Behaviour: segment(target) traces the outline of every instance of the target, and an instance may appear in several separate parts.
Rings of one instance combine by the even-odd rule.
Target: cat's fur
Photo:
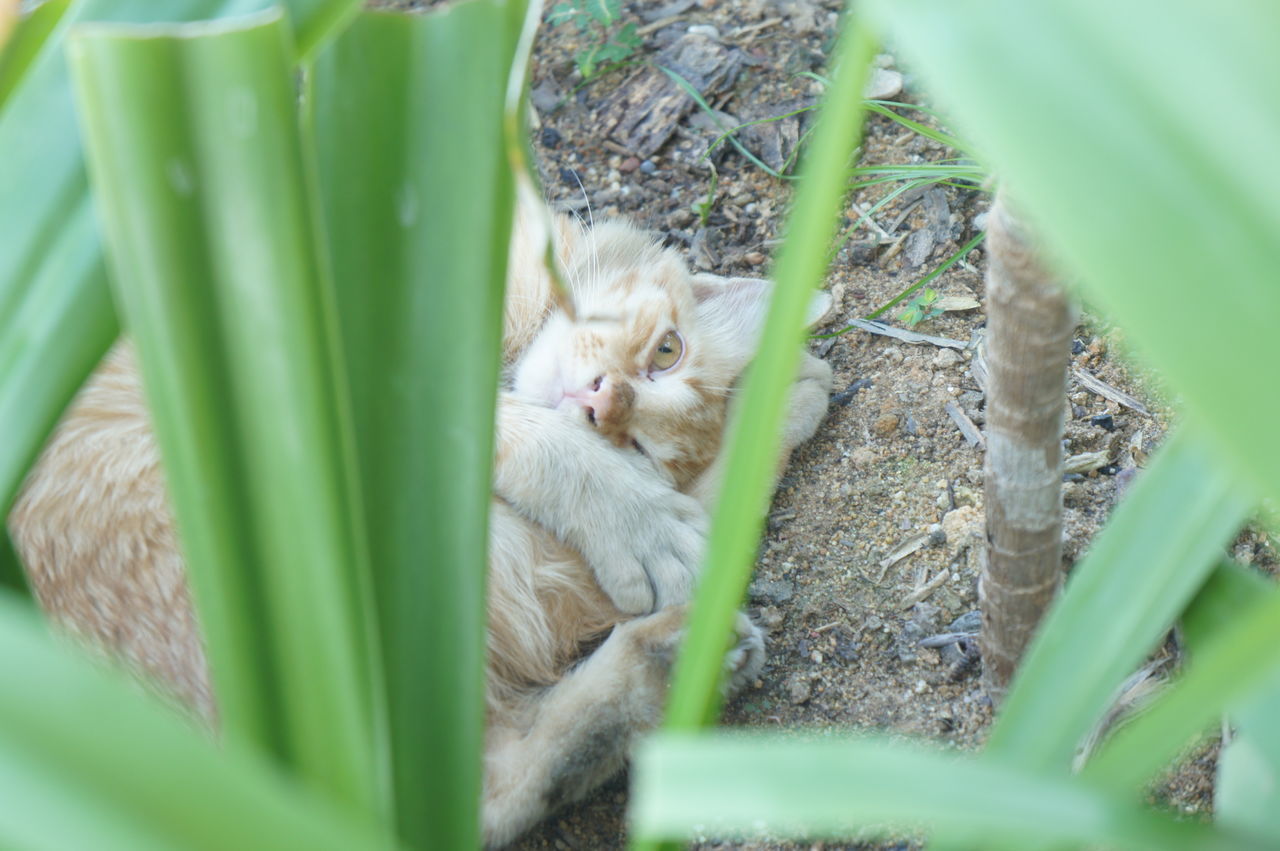
[[[704,542],[707,507],[716,494],[722,433],[733,387],[753,352],[768,288],[761,280],[690,276],[679,257],[627,225],[607,224],[586,230],[564,217],[554,223],[555,250],[571,286],[575,320],[557,308],[532,235],[542,218],[526,205],[515,228],[504,335],[506,379],[499,401],[490,542],[486,765],[483,810],[485,843],[504,844],[561,804],[581,797],[621,768],[633,737],[660,719],[669,667]],[[78,398],[50,442],[10,517],[10,529],[42,605],[59,623],[126,659],[213,722],[216,708],[133,354],[124,343],[115,349]],[[806,354],[792,396],[783,446],[788,451],[813,432],[826,409],[830,368]],[[755,675],[764,657],[761,632],[742,615],[737,626],[740,641],[726,661],[733,689]],[[669,331],[679,332],[684,353],[669,370],[651,369],[655,348]]]

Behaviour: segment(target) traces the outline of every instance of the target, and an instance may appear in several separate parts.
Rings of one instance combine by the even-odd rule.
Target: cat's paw
[[[615,628],[616,642],[629,649],[622,651],[634,660],[631,670],[643,669],[650,671],[646,676],[661,678],[665,683],[684,637],[688,606],[680,605],[664,609],[657,614],[632,620]],[[763,630],[751,621],[745,613],[739,612],[734,623],[736,641],[725,657],[723,690],[726,695],[736,694],[756,679],[763,667],[765,656],[765,639]]]
[[[725,662],[726,676],[724,687],[725,695],[733,695],[740,691],[755,679],[763,668],[765,657],[765,640],[763,630],[753,622],[745,613],[738,612],[735,629],[738,640],[727,656]]]
[[[615,526],[610,536],[585,553],[602,589],[620,610],[629,614],[644,614],[687,602],[691,598],[705,546],[708,522],[704,510],[694,498],[664,487],[653,499],[637,500],[626,514],[627,521]]]

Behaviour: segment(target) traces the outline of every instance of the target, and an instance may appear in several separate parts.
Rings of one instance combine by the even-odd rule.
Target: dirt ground
[[[750,613],[769,630],[769,661],[761,678],[728,707],[725,724],[770,728],[786,726],[868,729],[928,738],[967,750],[982,745],[992,712],[979,683],[979,662],[956,646],[922,649],[920,638],[971,623],[975,616],[978,546],[983,536],[983,457],[946,410],[949,405],[981,427],[985,398],[973,370],[973,349],[910,344],[857,330],[811,345],[835,370],[835,391],[827,420],[813,440],[797,451],[774,500],[750,595]],[[533,70],[533,138],[547,196],[562,208],[599,219],[627,216],[686,252],[693,267],[723,274],[765,275],[791,198],[791,186],[725,143],[706,156],[721,131],[684,95],[663,94],[663,76],[643,64],[612,70],[583,85],[573,57],[595,41],[570,23],[542,29]],[[634,22],[643,41],[632,60],[686,65],[724,126],[790,113],[815,102],[823,87],[803,71],[824,75],[840,4],[834,0],[750,0],[734,3],[679,1],[623,5],[622,22]],[[1066,568],[1081,555],[1124,487],[1165,433],[1170,409],[1142,385],[1119,355],[1123,336],[1083,313],[1070,365],[1133,397],[1146,414],[1072,381],[1067,394],[1066,454],[1104,453],[1064,483]],[[822,330],[837,330],[893,297],[942,263],[978,232],[990,197],[977,186],[907,192],[854,233],[832,264],[827,283],[839,306]],[[588,801],[563,811],[515,845],[521,850],[623,848],[626,778],[618,778]],[[924,321],[915,330],[968,344],[982,333],[984,252],[978,247],[931,284],[942,295],[976,300],[977,306]],[[920,164],[955,153],[880,116],[869,117],[861,164]],[[1210,810],[1215,746],[1210,745],[1152,790],[1152,801],[1195,815]],[[739,141],[766,165],[781,171],[813,115],[804,113],[742,131]],[[929,103],[913,75],[887,54],[878,60],[886,95],[898,101]],[[1275,561],[1264,538],[1244,534],[1235,554],[1248,561]],[[852,199],[863,211],[894,187],[863,190]],[[701,847],[772,848],[796,846],[727,843]],[[850,205],[846,227],[860,214]]]

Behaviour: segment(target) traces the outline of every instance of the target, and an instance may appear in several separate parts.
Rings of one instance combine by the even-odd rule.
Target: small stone
[[[899,415],[890,413],[882,415],[875,420],[872,425],[872,429],[873,433],[880,437],[885,438],[890,437],[897,429],[901,419]]]
[[[948,542],[957,545],[973,538],[980,538],[983,533],[983,515],[973,505],[964,505],[944,514],[941,523],[941,530]]]
[[[1113,432],[1116,428],[1113,415],[1109,413],[1094,415],[1089,419],[1090,424],[1102,428],[1108,432]]]
[[[785,603],[794,596],[794,586],[792,582],[785,580],[776,580],[756,579],[749,585],[749,595],[752,600],[777,605]]]
[[[761,626],[772,632],[778,631],[782,626],[785,620],[785,614],[778,608],[774,606],[763,606],[758,611],[756,619]]]
[[[806,702],[810,699],[812,692],[812,682],[806,675],[800,674],[796,674],[789,678],[786,688],[789,700],[794,705],[802,704]]]
[[[903,77],[901,73],[893,70],[882,68],[875,68],[864,90],[864,97],[873,100],[889,100],[901,93],[903,86]]]
[[[963,362],[963,355],[954,349],[944,348],[939,351],[930,361],[930,365],[932,369],[937,370],[947,368]]]
[[[763,264],[766,258],[762,252],[752,251],[745,254],[743,258],[749,264],[757,266]]]
[[[707,24],[698,24],[688,27],[687,32],[694,35],[702,35],[715,40],[720,40],[720,35],[719,31],[715,26]]]
[[[864,469],[870,467],[877,461],[878,455],[876,451],[870,447],[860,447],[852,452],[849,457],[851,462],[855,468]]]
[[[558,146],[562,140],[560,132],[553,127],[547,126],[542,129],[540,134],[540,138],[543,145],[550,148],[554,148]]]
[[[643,173],[649,175],[656,173],[657,169],[656,165],[652,160],[646,159],[640,163],[639,169]]]
[[[632,156],[622,161],[618,167],[621,172],[626,173],[634,172],[642,164],[638,157]]]
[[[684,208],[680,208],[668,215],[666,221],[667,227],[671,229],[676,229],[686,227],[691,224],[695,219],[695,214],[689,210]]]

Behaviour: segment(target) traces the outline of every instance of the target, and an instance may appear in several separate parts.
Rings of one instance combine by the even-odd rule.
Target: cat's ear
[[[724,351],[731,352],[741,369],[754,354],[767,311],[773,283],[763,279],[739,277],[728,278],[709,274],[692,275],[693,292],[696,300],[700,327],[703,332],[717,335]],[[810,327],[822,320],[831,311],[832,299],[828,293],[818,290],[811,299],[806,314],[806,326]]]

